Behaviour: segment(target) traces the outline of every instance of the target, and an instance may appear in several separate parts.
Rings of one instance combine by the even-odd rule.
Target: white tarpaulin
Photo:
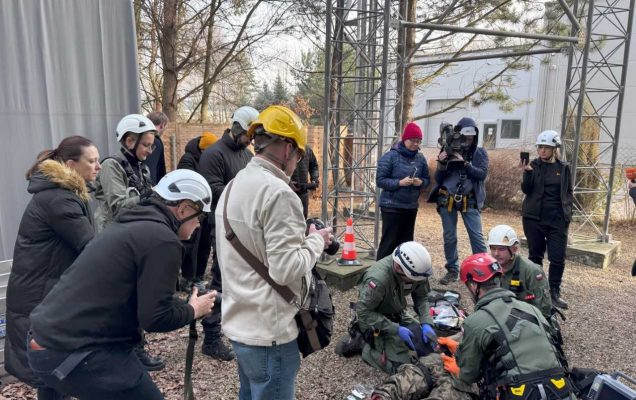
[[[0,0],[0,260],[12,258],[14,244],[21,215],[31,196],[26,191],[25,172],[41,150],[54,148],[64,137],[77,134],[90,138],[98,147],[102,158],[116,150],[115,127],[121,116],[139,110],[139,91],[133,6],[131,0]]]

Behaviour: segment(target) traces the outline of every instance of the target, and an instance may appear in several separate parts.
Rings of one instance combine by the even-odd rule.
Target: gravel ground
[[[611,231],[615,239],[622,242],[622,251],[616,263],[607,270],[599,270],[568,261],[561,294],[570,303],[570,310],[566,311],[567,321],[561,323],[564,332],[566,352],[572,366],[596,368],[608,371],[619,370],[636,377],[634,342],[636,344],[634,300],[636,296],[635,279],[629,275],[635,256],[636,239],[633,226],[614,226]],[[375,385],[382,381],[385,375],[364,364],[359,357],[348,359],[338,357],[333,353],[333,345],[303,360],[297,381],[297,399],[344,399],[356,383]],[[173,333],[148,335],[150,352],[165,357],[167,364],[166,370],[152,374],[168,400],[182,399],[185,352],[187,344],[187,327]],[[198,341],[193,371],[195,392],[198,399],[236,399],[239,388],[236,361],[222,362],[212,360],[200,354],[200,343]],[[416,232],[416,240],[423,242],[431,253],[435,270],[431,286],[439,287],[437,282],[445,272],[440,221],[431,205],[427,204],[420,209]],[[334,290],[333,295],[336,311],[334,342],[345,332],[349,318],[349,302],[358,300],[355,289],[344,292]],[[496,224],[509,223],[521,234],[521,222],[518,213],[486,210],[482,213],[485,233]],[[0,394],[0,399],[35,399],[33,392],[20,383],[4,385]],[[460,259],[471,254],[467,235],[460,222],[458,232],[460,244]],[[449,286],[464,293],[464,303],[469,302],[468,292],[459,282]]]

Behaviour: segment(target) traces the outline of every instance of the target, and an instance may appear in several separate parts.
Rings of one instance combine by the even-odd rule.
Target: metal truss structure
[[[459,0],[453,0],[446,11],[440,15],[435,23],[407,22],[393,0],[327,0],[325,96],[325,110],[323,152],[323,185],[322,218],[332,223],[336,232],[341,233],[346,217],[352,216],[359,247],[374,253],[379,243],[379,193],[375,185],[375,171],[378,159],[395,137],[394,115],[395,109],[400,114],[402,105],[397,84],[402,81],[407,69],[423,65],[460,62],[493,58],[506,58],[568,51],[569,63],[562,127],[567,159],[572,163],[576,196],[595,194],[604,205],[604,227],[598,228],[598,202],[576,202],[575,219],[591,229],[576,230],[575,236],[582,232],[593,232],[594,239],[608,240],[607,230],[620,121],[635,0],[574,0],[571,10],[565,0],[557,0],[571,28],[569,36],[495,30],[448,25],[443,22]],[[415,54],[436,31],[526,39],[526,45],[503,52],[457,57],[450,59],[414,60]],[[398,37],[403,38],[407,28],[421,31],[420,40],[410,52],[396,50]],[[602,133],[591,139],[581,136],[581,130],[588,121],[596,121]],[[601,182],[601,189],[585,187],[592,178]],[[605,153],[611,154],[611,166],[603,165],[600,161]],[[598,149],[603,146],[601,150],[590,152],[585,149]],[[600,32],[608,26],[610,31]],[[630,6],[619,6],[628,2]]]
[[[578,223],[570,231],[570,239],[608,242],[611,238],[609,232],[610,209],[615,176],[615,171],[625,87],[627,78],[630,42],[635,0],[576,0],[573,11],[577,19],[585,23],[583,46],[570,46],[562,125],[562,132],[566,157],[572,165],[572,177],[574,185],[574,211],[573,220]],[[607,162],[608,155],[611,161]]]

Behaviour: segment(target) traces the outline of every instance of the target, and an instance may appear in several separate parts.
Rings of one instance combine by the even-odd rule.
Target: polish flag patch
[[[374,289],[378,286],[374,283],[376,282],[370,281],[368,284],[368,286],[372,289]]]

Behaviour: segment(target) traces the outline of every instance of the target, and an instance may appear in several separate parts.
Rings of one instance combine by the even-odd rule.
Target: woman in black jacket
[[[46,388],[32,373],[26,358],[26,337],[30,327],[29,314],[44,298],[94,235],[93,219],[88,204],[89,197],[87,183],[95,181],[100,168],[98,151],[91,141],[81,136],[71,136],[63,140],[56,149],[44,151],[38,155],[37,161],[27,172],[28,192],[34,194],[25,210],[20,224],[14,251],[13,265],[7,288],[7,320],[5,346],[5,366],[7,371],[27,384],[38,388],[38,399],[56,399],[61,397],[51,389]]]
[[[561,140],[557,132],[550,130],[541,133],[537,138],[537,147],[538,157],[525,166],[521,188],[526,196],[523,202],[522,211],[523,228],[527,239],[529,251],[529,260],[541,266],[546,248],[548,252],[549,268],[549,282],[552,304],[557,307],[567,309],[568,305],[561,297],[560,292],[565,263],[565,255],[567,246],[568,230],[572,215],[573,197],[572,179],[570,166],[560,160],[559,149],[561,145]]]

